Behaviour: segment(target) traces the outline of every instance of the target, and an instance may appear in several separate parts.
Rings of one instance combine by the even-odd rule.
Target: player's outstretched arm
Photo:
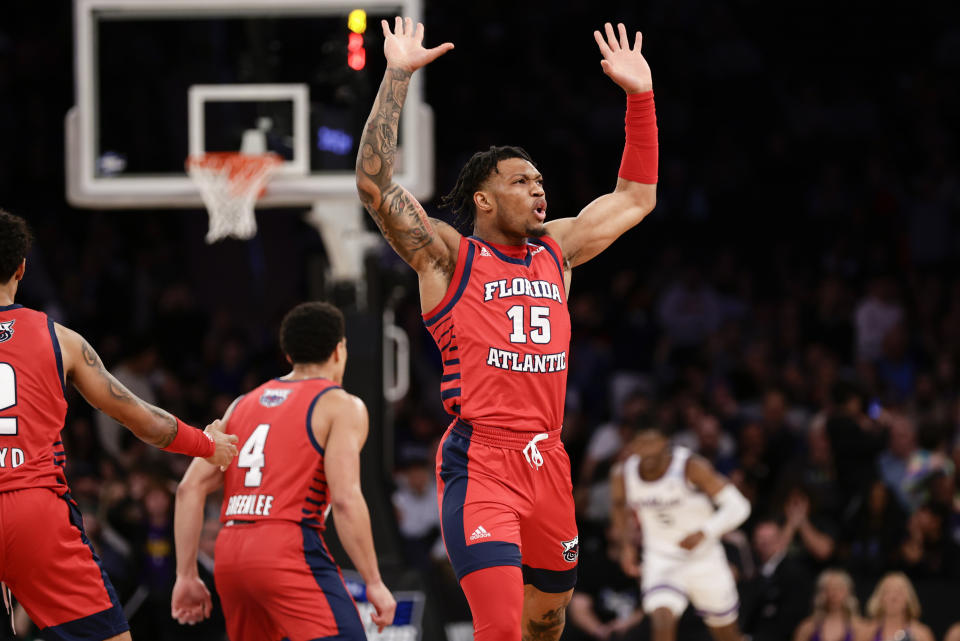
[[[368,599],[376,611],[373,620],[380,630],[392,623],[397,604],[380,576],[367,505],[361,491],[360,476],[360,452],[368,434],[368,416],[366,408],[361,400],[341,390],[328,392],[318,404],[311,419],[315,432],[323,420],[330,420],[324,455],[324,465],[334,520],[339,538],[356,569],[361,575],[366,585]]]
[[[385,39],[384,50],[387,61],[387,69],[360,141],[356,167],[357,186],[360,199],[385,238],[400,256],[417,271],[421,279],[421,290],[430,299],[434,289],[441,288],[435,302],[441,299],[454,270],[460,235],[449,225],[429,218],[420,203],[403,187],[393,181],[400,117],[412,75],[415,71],[454,47],[450,42],[428,50],[422,46],[424,31],[422,23],[413,26],[411,18],[397,18],[392,32],[386,21],[382,22]],[[433,307],[424,301],[424,308]]]
[[[204,458],[213,465],[227,466],[237,453],[236,442],[238,437],[224,434],[218,427],[209,427],[203,432],[184,423],[169,413],[144,401],[133,394],[106,369],[93,347],[79,334],[60,325],[55,325],[56,332],[61,348],[65,375],[89,403],[129,429],[139,438],[149,444],[165,450]]]
[[[610,24],[605,25],[606,38],[597,30],[594,35],[603,57],[601,63],[603,71],[627,93],[626,141],[617,183],[614,191],[598,198],[585,207],[576,218],[566,218],[552,221],[546,225],[548,232],[561,246],[568,268],[584,263],[604,250],[621,235],[642,221],[653,209],[656,203],[658,151],[657,133],[650,67],[641,53],[642,35],[637,31],[632,48],[624,24],[618,24],[619,38]]]
[[[695,487],[707,494],[715,504],[717,509],[698,531],[692,533],[679,542],[680,547],[692,549],[706,539],[717,539],[740,526],[749,516],[751,512],[750,503],[728,479],[717,472],[707,460],[699,456],[692,456],[686,463],[686,478]]]

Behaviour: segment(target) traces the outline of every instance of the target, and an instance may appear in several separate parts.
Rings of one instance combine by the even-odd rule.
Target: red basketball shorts
[[[224,613],[228,635],[231,641],[305,641],[319,639],[350,641],[364,641],[366,637],[356,606],[345,585],[341,574],[318,531],[294,522],[267,521],[255,523],[238,523],[223,527],[218,536],[215,553],[215,582]]]
[[[492,427],[472,425],[457,419],[448,429],[437,454],[438,495],[444,541],[452,565],[459,580],[473,571],[496,566],[518,566],[522,568],[524,582],[544,592],[559,593],[572,589],[576,582],[579,547],[572,490],[569,459],[559,438],[559,430],[550,433],[528,434]]]
[[[83,530],[81,513],[68,493],[60,497],[52,489],[38,488],[0,493],[0,581],[5,583],[36,625],[43,629],[42,637],[54,641],[72,641],[80,639],[105,639],[130,629],[114,590]]]

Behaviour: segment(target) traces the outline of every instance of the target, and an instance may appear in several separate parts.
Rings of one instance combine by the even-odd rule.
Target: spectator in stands
[[[855,641],[935,641],[931,630],[918,620],[922,610],[917,595],[909,579],[901,572],[891,572],[881,579],[867,602],[866,611],[870,621]]]
[[[813,601],[813,613],[799,625],[793,637],[794,641],[853,641],[858,635],[862,636],[866,621],[859,616],[859,604],[854,592],[853,580],[845,571],[837,569],[826,569],[817,578],[816,590]]]
[[[805,454],[790,461],[780,473],[778,484],[781,494],[786,494],[792,487],[803,487],[817,510],[836,522],[846,506],[842,504],[837,481],[837,468],[825,426],[822,422],[814,422],[807,432],[807,446]]]
[[[887,427],[889,436],[887,447],[882,451],[877,459],[877,469],[879,474],[894,493],[903,508],[908,511],[912,511],[916,507],[911,496],[906,482],[910,460],[918,450],[917,445],[916,430],[912,420],[905,415],[897,412],[884,411],[880,419]]]
[[[788,555],[789,539],[784,536],[784,529],[777,521],[767,518],[756,523],[753,533],[753,541],[758,569],[757,575],[742,585],[740,619],[744,633],[754,641],[782,641],[801,622],[809,602],[810,574],[804,565]]]
[[[903,318],[904,314],[903,309],[897,300],[895,283],[889,277],[877,276],[870,281],[867,294],[857,307],[855,313],[857,357],[860,361],[875,362],[882,356],[884,338]]]
[[[581,546],[578,582],[567,611],[569,624],[564,632],[562,641],[580,641],[601,640],[619,641],[636,636],[636,630],[643,618],[643,612],[640,606],[640,593],[637,578],[626,574],[620,563],[620,549],[612,528],[608,527],[604,537],[591,537],[583,540]]]
[[[708,460],[718,472],[726,476],[730,474],[736,465],[736,444],[733,438],[727,432],[723,431],[720,421],[715,417],[705,412],[698,403],[689,403],[684,413],[686,428],[673,436],[674,445],[684,446]]]
[[[427,459],[415,458],[406,463],[397,475],[398,487],[391,496],[403,545],[405,558],[416,568],[424,569],[429,565],[431,552],[437,542],[440,532],[440,521],[435,480],[432,468]]]
[[[896,562],[905,533],[906,514],[884,481],[878,478],[871,485],[864,499],[849,520],[846,548],[847,566],[855,575],[876,579]]]
[[[579,480],[574,492],[579,518],[582,524],[593,527],[600,533],[610,513],[609,473],[611,468],[627,443],[631,440],[638,427],[645,419],[650,411],[651,400],[645,392],[637,390],[626,396],[620,407],[614,420],[600,426],[594,431],[587,446],[582,465],[577,476]]]
[[[959,578],[958,569],[960,562],[957,546],[950,536],[948,528],[948,513],[925,504],[917,509],[909,518],[907,524],[907,536],[901,546],[901,559],[904,569],[915,578],[926,577]]]
[[[830,399],[832,407],[826,422],[826,429],[834,457],[839,461],[843,461],[843,465],[838,467],[838,487],[842,497],[840,502],[844,505],[848,505],[864,493],[875,474],[877,454],[883,446],[885,435],[880,425],[867,414],[867,406],[858,385],[847,381],[839,381],[831,388]]]
[[[800,556],[810,559],[813,565],[821,565],[832,559],[836,547],[837,527],[830,517],[822,513],[812,513],[810,498],[805,490],[799,486],[793,488],[787,496],[784,507],[786,522],[782,535],[789,544],[795,540],[798,544]]]

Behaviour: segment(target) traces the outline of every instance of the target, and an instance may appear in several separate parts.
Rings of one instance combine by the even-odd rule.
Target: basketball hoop
[[[272,175],[283,163],[283,159],[275,153],[249,154],[238,152],[213,152],[187,158],[186,169],[200,191],[202,199],[209,213],[209,229],[205,239],[208,245],[229,236],[241,239],[249,239],[256,234],[256,222],[254,214],[254,202],[261,196]]]

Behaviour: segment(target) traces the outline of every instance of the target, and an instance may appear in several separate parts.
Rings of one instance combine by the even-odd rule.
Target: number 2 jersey
[[[328,379],[315,378],[299,380],[273,379],[243,396],[234,408],[227,421],[226,432],[238,436],[238,455],[224,473],[224,496],[220,521],[287,521],[299,523],[322,530],[328,501],[328,489],[324,469],[324,448],[315,440],[310,419],[317,401],[330,390],[342,388]]]
[[[523,246],[504,246],[469,237],[461,238],[455,272],[444,298],[436,307],[423,315],[425,324],[436,342],[442,357],[441,399],[447,411],[467,422],[532,433],[555,430],[562,426],[571,328],[564,286],[561,249],[551,237],[531,238]]]
[[[18,305],[0,306],[0,492],[34,488],[50,488],[62,495],[68,491],[64,474],[65,452],[60,433],[64,426],[67,404],[64,395],[64,381],[62,357],[53,321],[44,314]]]

